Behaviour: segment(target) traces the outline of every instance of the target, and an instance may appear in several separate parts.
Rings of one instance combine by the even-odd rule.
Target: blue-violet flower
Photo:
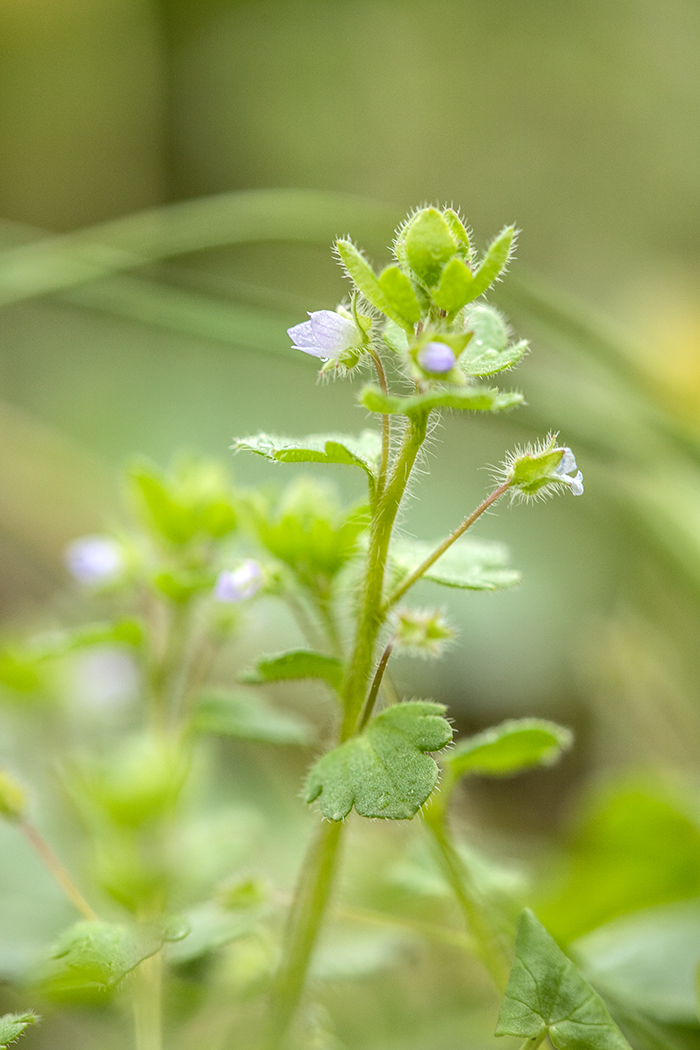
[[[358,348],[362,345],[363,337],[355,322],[334,311],[321,310],[309,313],[309,320],[288,329],[288,334],[292,340],[293,348],[297,349],[325,361],[338,359],[344,352]]]
[[[228,603],[238,603],[252,597],[260,588],[263,582],[262,570],[257,562],[251,559],[247,559],[234,570],[225,570],[220,573],[215,584],[214,595],[218,601]]]
[[[73,577],[80,583],[93,586],[113,582],[124,570],[124,557],[120,545],[112,538],[100,536],[86,536],[75,541],[67,548],[64,557],[66,566]]]
[[[431,341],[421,348],[417,355],[417,361],[425,371],[437,374],[443,374],[451,371],[456,362],[456,357],[452,348],[445,343],[437,341]]]

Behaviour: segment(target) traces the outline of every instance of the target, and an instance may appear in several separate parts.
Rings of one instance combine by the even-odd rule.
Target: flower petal
[[[323,350],[328,357],[335,357],[343,351],[356,347],[360,341],[358,331],[354,322],[333,311],[323,310],[310,313],[310,323],[316,345]]]

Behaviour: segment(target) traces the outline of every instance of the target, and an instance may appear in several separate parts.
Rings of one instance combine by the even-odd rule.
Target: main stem
[[[163,967],[162,952],[158,952],[142,961],[134,972],[133,979],[135,984],[133,1002],[136,1050],[162,1050],[162,971]]]
[[[358,723],[373,666],[377,637],[385,618],[382,608],[385,570],[392,529],[418,452],[425,438],[428,416],[424,415],[409,420],[391,473],[378,497],[371,529],[363,582],[360,598],[353,654],[343,688],[345,713],[340,738],[342,742],[358,731]],[[277,1050],[282,1045],[300,1003],[313,951],[330,895],[344,826],[342,822],[329,822],[321,825],[310,847],[302,867],[284,938],[282,958],[273,984],[267,1046],[268,1050]]]

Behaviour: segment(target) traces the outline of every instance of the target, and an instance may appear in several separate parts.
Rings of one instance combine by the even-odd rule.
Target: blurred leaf
[[[660,1022],[686,1024],[698,1024],[697,976],[700,959],[700,902],[696,900],[688,903],[668,905],[635,913],[615,920],[600,927],[574,942],[571,947],[590,979],[600,988],[627,1003],[635,1005],[647,1015]]]
[[[305,798],[308,803],[320,797],[320,808],[326,818],[336,821],[344,819],[353,807],[360,816],[393,819],[411,819],[428,798],[438,779],[438,766],[425,752],[442,750],[452,739],[452,728],[441,716],[445,710],[443,705],[420,701],[411,701],[398,704],[385,710],[370,722],[364,731],[323,756],[312,768],[306,785]]]
[[[143,960],[159,951],[163,944],[164,937],[152,928],[132,928],[98,921],[78,923],[62,934],[52,950],[52,958],[60,961],[60,967],[48,978],[47,989],[52,995],[91,986],[106,990],[116,985]]]
[[[422,416],[437,408],[446,408],[479,411],[497,412],[509,409],[524,402],[523,395],[517,392],[502,392],[488,387],[440,388],[410,397],[386,395],[377,387],[368,384],[360,393],[359,400],[369,411],[387,414],[415,415]]]
[[[311,977],[316,980],[335,981],[343,981],[360,979],[372,976],[399,964],[405,956],[407,945],[412,942],[407,935],[388,930],[382,930],[363,934],[347,935],[340,937],[336,935],[326,939],[315,953],[311,969]]]
[[[524,718],[516,720],[509,720],[457,743],[456,747],[444,758],[444,762],[456,778],[469,774],[493,776],[508,776],[536,766],[551,765],[571,746],[573,738],[570,730],[549,721],[532,718]]]
[[[520,582],[520,572],[504,568],[508,560],[508,550],[504,545],[494,542],[483,542],[465,538],[457,541],[429,568],[422,578],[448,587],[484,591],[493,591],[511,587]],[[392,545],[390,552],[391,565],[396,574],[394,582],[397,586],[427,559],[439,545],[439,540],[434,543],[399,538]]]
[[[566,875],[555,894],[540,903],[538,910],[557,937],[567,942],[619,915],[663,903],[688,899],[700,895],[700,830],[691,811],[685,812],[682,800],[658,785],[627,783],[608,789],[591,802],[571,842]]]
[[[7,1050],[9,1044],[16,1040],[28,1026],[38,1023],[41,1019],[35,1014],[31,1012],[22,1014],[7,1014],[0,1017],[0,1050]]]
[[[243,694],[218,690],[202,694],[196,702],[191,723],[193,729],[201,733],[211,733],[264,743],[308,745],[314,741],[315,734],[309,725],[291,714],[276,710],[258,699],[253,699]]]
[[[260,684],[283,680],[316,678],[324,680],[337,690],[342,682],[343,674],[343,662],[336,658],[304,649],[296,649],[259,660],[254,669],[241,675],[239,680],[251,684]]]
[[[217,539],[227,535],[235,529],[237,521],[228,479],[218,464],[205,461],[181,461],[169,474],[146,462],[134,465],[128,473],[146,522],[159,536],[176,545],[185,544],[198,537]]]
[[[381,435],[375,431],[365,430],[356,436],[334,434],[314,435],[301,439],[289,439],[262,433],[251,437],[236,439],[233,446],[234,451],[251,451],[273,461],[290,463],[315,462],[358,466],[366,472],[373,483],[378,468],[381,455]]]
[[[213,902],[206,902],[191,909],[185,914],[190,930],[189,934],[177,943],[169,944],[166,949],[167,958],[170,963],[179,964],[190,962],[254,932],[265,912],[265,907],[261,905],[245,909],[229,910]]]
[[[532,912],[525,908],[520,917],[516,941],[516,954],[501,1009],[495,1034],[516,1036],[533,1041],[535,1047],[547,1034],[557,1050],[630,1050],[629,1045],[609,1014],[602,1000],[571,961],[567,958]]]

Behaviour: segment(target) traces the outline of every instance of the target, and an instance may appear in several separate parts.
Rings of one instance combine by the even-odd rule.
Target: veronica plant
[[[512,933],[477,893],[467,868],[451,840],[446,814],[451,789],[460,777],[484,764],[488,774],[508,773],[556,758],[569,741],[568,732],[543,721],[507,724],[486,740],[454,751],[444,761],[445,773],[439,805],[434,794],[440,770],[433,756],[451,743],[452,731],[443,706],[420,698],[395,702],[383,679],[393,651],[403,648],[436,657],[453,634],[439,612],[405,607],[413,586],[424,578],[450,587],[490,591],[513,585],[519,576],[507,568],[501,546],[461,538],[505,494],[530,500],[568,489],[577,496],[584,491],[573,453],[550,436],[543,443],[508,454],[492,491],[445,539],[435,543],[409,542],[394,530],[424,444],[441,410],[497,413],[513,409],[524,400],[518,391],[498,389],[487,381],[517,364],[526,352],[527,342],[511,342],[505,318],[482,297],[505,272],[512,255],[516,230],[507,226],[478,259],[468,229],[454,209],[418,209],[397,232],[393,247],[394,261],[378,273],[354,242],[341,238],[334,248],[350,284],[348,299],[334,311],[320,310],[288,331],[294,347],[323,361],[321,375],[347,376],[368,367],[377,380],[362,387],[358,402],[377,417],[381,427],[353,438],[331,433],[294,440],[264,434],[239,440],[234,448],[253,451],[273,461],[351,464],[365,472],[368,486],[363,568],[353,588],[353,635],[344,639],[335,626],[333,573],[297,571],[328,627],[324,651],[281,655],[276,664],[291,671],[303,661],[307,673],[331,679],[340,707],[337,745],[320,758],[309,773],[304,797],[317,803],[322,817],[301,872],[271,997],[269,1046],[282,1044],[299,1005],[314,947],[333,886],[345,819],[353,808],[362,817],[406,820],[422,811],[480,953],[500,987],[505,987],[512,950]],[[329,658],[334,659],[332,680],[326,673]]]

